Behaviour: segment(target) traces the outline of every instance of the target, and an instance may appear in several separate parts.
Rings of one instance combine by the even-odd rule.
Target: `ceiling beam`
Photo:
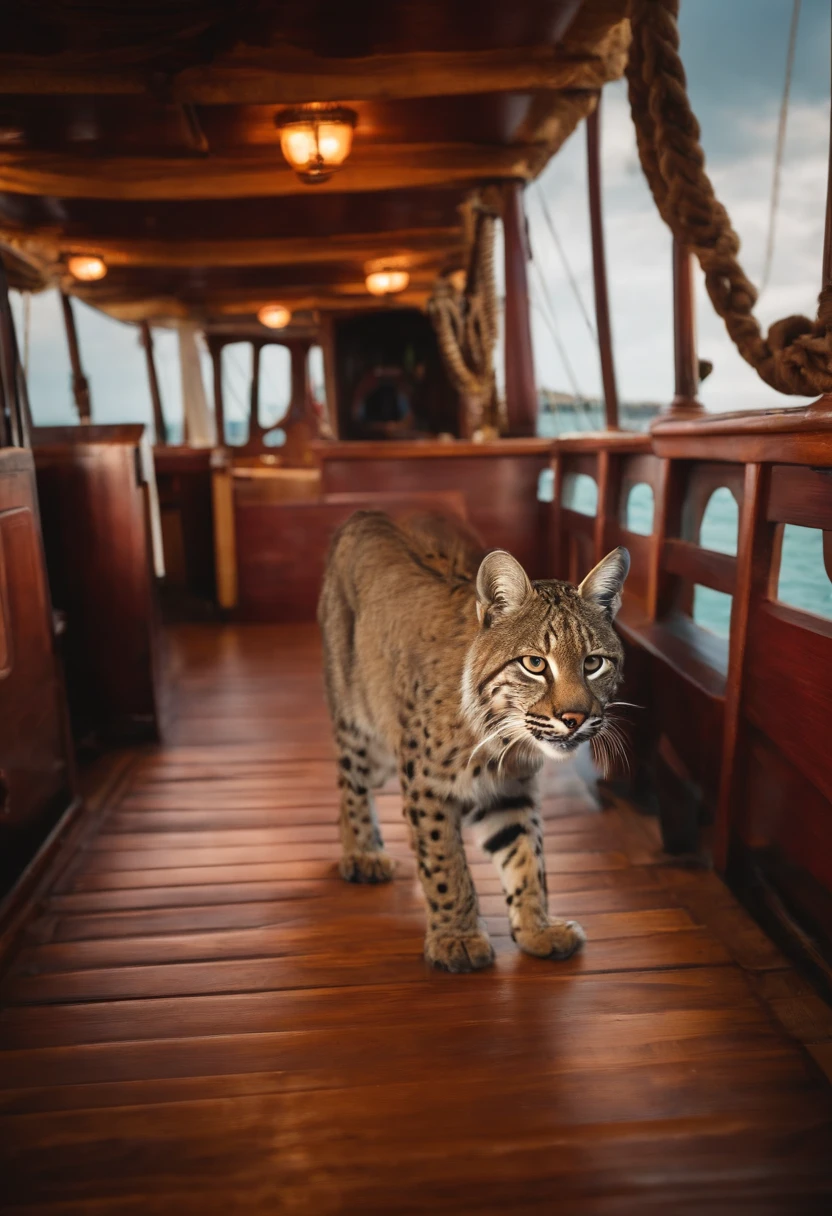
[[[55,263],[75,252],[101,256],[110,267],[160,267],[164,268],[278,266],[369,260],[384,257],[400,257],[405,264],[414,266],[444,253],[451,254],[466,248],[461,219],[458,227],[361,233],[297,238],[224,238],[187,241],[127,237],[111,238],[63,234],[52,229],[22,233],[0,227],[0,241],[44,264]]]
[[[553,145],[490,146],[475,144],[404,144],[356,147],[345,166],[327,182],[311,187],[302,183],[275,149],[235,155],[211,155],[203,159],[125,156],[103,157],[78,157],[59,152],[7,150],[0,151],[0,190],[36,195],[52,195],[62,198],[127,200],[232,198],[330,192],[339,193],[446,185],[450,183],[531,176],[530,165],[551,154]]]
[[[98,71],[67,56],[50,56],[47,64],[42,56],[0,55],[0,93],[24,95],[151,95],[184,104],[292,104],[411,98],[550,89],[596,89],[623,72],[620,47],[627,23],[618,23],[622,35],[612,39],[608,31],[599,54],[576,50],[569,54],[550,45],[470,51],[412,52],[349,59],[318,57],[289,47],[259,48],[245,45],[207,65],[190,67],[162,80],[155,74],[137,69]]]

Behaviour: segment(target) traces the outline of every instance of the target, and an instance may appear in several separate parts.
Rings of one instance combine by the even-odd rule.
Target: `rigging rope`
[[[793,0],[786,64],[786,70],[778,124],[770,204],[768,230],[765,256],[759,291],[761,296],[768,284],[773,260],[776,221],[779,204],[780,186],[785,143],[791,83],[794,64],[801,0]]]
[[[545,221],[562,263],[570,286],[593,342],[598,343],[597,334],[581,295],[579,286],[566,255],[565,250],[556,231],[551,213],[546,198],[538,180],[537,187],[537,193]]]
[[[547,322],[571,386],[574,396],[578,399],[583,398],[576,376],[557,326],[555,309],[537,258],[532,256],[532,266],[536,273],[542,297],[546,307],[539,310]],[[529,240],[531,245],[531,236]]]
[[[700,261],[710,299],[741,355],[770,386],[783,393],[809,396],[832,391],[832,286],[825,285],[820,293],[817,319],[791,315],[773,324],[765,337],[753,312],[758,293],[744,272],[738,258],[740,242],[706,172],[699,125],[690,107],[684,70],[679,55],[678,0],[630,0],[632,38],[627,73],[630,102],[641,163],[660,214],[678,242],[690,249]]]

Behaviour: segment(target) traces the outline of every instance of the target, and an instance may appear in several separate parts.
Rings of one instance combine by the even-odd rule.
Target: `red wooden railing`
[[[832,622],[776,600],[783,529],[788,523],[823,531],[825,570],[832,579],[832,414],[823,402],[805,409],[722,416],[664,417],[648,436],[613,432],[562,438],[554,443],[555,492],[552,507],[553,566],[557,576],[575,580],[616,543],[630,549],[632,565],[619,622],[628,650],[629,699],[646,708],[634,712],[634,764],[662,807],[668,845],[686,851],[707,842],[718,870],[753,876],[760,890],[775,890],[801,912],[832,942],[832,749],[829,744],[832,715]],[[739,504],[737,555],[716,552],[701,543],[698,532],[707,503],[717,487],[728,487]],[[724,641],[694,622],[691,613],[696,584],[732,596],[729,637]],[[637,483],[650,484],[654,497],[653,530],[648,537],[627,530],[625,503]],[[598,486],[595,517],[574,511],[568,498],[570,472],[588,474]]]

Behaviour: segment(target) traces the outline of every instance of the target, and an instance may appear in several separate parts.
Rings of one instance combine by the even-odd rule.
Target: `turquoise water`
[[[823,533],[818,529],[786,525],[784,531],[777,596],[782,602],[827,619],[832,619],[832,583],[826,571],[823,555]],[[736,556],[739,515],[737,503],[729,489],[720,486],[712,495],[705,510],[697,540],[705,549]],[[732,601],[730,596],[698,584],[694,590],[693,617],[700,625],[721,637],[728,637]],[[644,483],[631,488],[625,515],[627,529],[640,535],[650,535],[653,529],[654,502],[651,488]],[[564,503],[585,515],[595,516],[597,509],[597,486],[592,478],[584,474],[570,474],[564,484]]]

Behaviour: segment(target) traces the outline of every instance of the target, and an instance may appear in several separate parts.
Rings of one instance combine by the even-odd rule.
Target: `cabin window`
[[[634,485],[630,488],[626,498],[623,523],[626,530],[637,535],[648,536],[653,533],[654,525],[654,496],[652,487],[646,481]]]
[[[832,566],[832,540],[826,542],[829,555],[828,563],[824,557],[824,534],[820,529],[786,524],[783,533],[777,592],[778,600],[788,605],[827,619],[832,619],[832,583],[828,567]]]
[[[555,483],[555,477],[554,470],[550,468],[546,468],[540,471],[538,480],[537,499],[541,502],[550,503],[554,501]]]
[[[291,353],[288,347],[278,344],[269,344],[262,348],[260,354],[259,415],[260,424],[265,428],[272,428],[286,416],[291,400],[292,381],[291,366]],[[274,442],[268,443],[267,435],[264,439],[268,446],[274,446]]]
[[[723,486],[714,490],[709,499],[702,517],[699,528],[698,543],[702,548],[729,555],[736,555],[737,549],[739,518],[738,504],[732,492],[727,487]]]
[[[730,625],[732,605],[732,596],[704,585],[694,584],[693,619],[695,623],[719,637],[727,639],[730,633]]]
[[[248,441],[249,429],[250,399],[253,365],[253,348],[249,342],[228,343],[222,347],[221,360],[226,442],[232,446],[242,446]]]
[[[562,506],[587,516],[593,516],[597,515],[598,497],[598,490],[596,481],[589,474],[570,472],[565,475],[563,485]]]

